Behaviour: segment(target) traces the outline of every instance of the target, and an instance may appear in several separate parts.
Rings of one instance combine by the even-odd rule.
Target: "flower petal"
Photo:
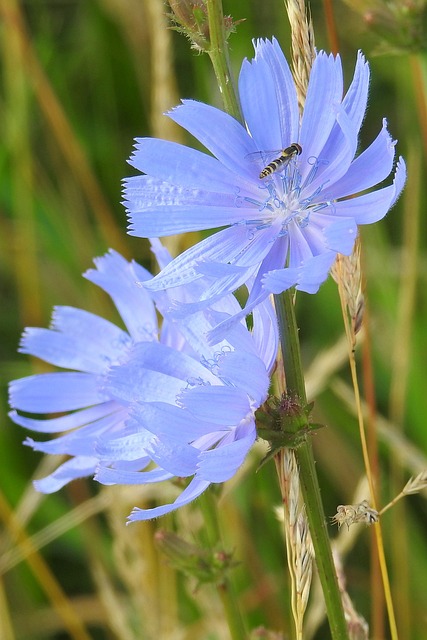
[[[130,522],[149,520],[166,514],[183,506],[191,502],[207,489],[210,484],[211,483],[200,479],[196,476],[190,483],[187,488],[183,491],[173,503],[164,505],[150,509],[141,509],[137,507],[134,508],[128,518],[129,523]]]
[[[206,334],[210,344],[214,345],[228,336],[235,326],[260,304],[264,302],[270,293],[268,288],[264,287],[263,279],[265,274],[273,270],[278,265],[282,265],[288,250],[288,237],[281,237],[276,240],[271,250],[265,257],[260,266],[251,286],[250,294],[244,308],[234,313],[231,317],[226,317]],[[297,277],[297,271],[294,276]]]
[[[361,51],[358,51],[357,59],[353,79],[349,87],[343,100],[342,105],[349,117],[353,122],[354,126],[357,131],[360,129],[365,113],[367,104],[368,96],[370,73],[369,65],[366,61],[364,56]]]
[[[293,142],[297,141],[299,137],[299,129],[300,117],[298,105],[298,101],[294,81],[289,66],[283,53],[276,39],[273,37],[271,43],[268,39],[258,41],[255,48],[256,56],[265,59],[270,69],[270,72],[274,80],[276,92],[276,99],[279,109],[279,120],[281,132],[281,136],[282,148],[286,147]],[[268,119],[261,121],[265,128],[265,123]]]
[[[157,238],[150,238],[151,250],[155,257],[160,269],[163,269],[172,259],[168,249],[162,245],[161,241]]]
[[[126,366],[139,367],[142,373],[144,370],[157,371],[165,375],[179,379],[183,383],[187,384],[191,379],[203,379],[206,383],[215,384],[216,380],[215,376],[197,359],[185,353],[176,350],[160,343],[140,343],[135,345]]]
[[[256,306],[253,311],[253,324],[252,337],[256,352],[263,361],[267,371],[271,372],[276,362],[278,345],[278,338],[277,317],[271,301],[269,299],[264,302]]]
[[[250,410],[250,404],[246,393],[240,389],[222,386],[202,386],[183,391],[179,398],[180,404],[198,419],[210,422],[220,426],[228,427],[239,423],[247,414]]]
[[[219,377],[228,383],[242,390],[255,400],[258,406],[262,404],[266,398],[270,381],[264,364],[260,358],[253,354],[245,352],[235,352],[228,352],[218,363],[218,373]]]
[[[167,436],[172,436],[184,442],[190,443],[196,439],[213,431],[217,427],[211,423],[199,420],[195,420],[193,415],[183,408],[171,404],[156,402],[139,402],[132,405],[130,412],[131,419],[135,421],[139,428],[143,427],[152,433],[162,437],[163,441]],[[131,420],[129,426],[133,423]]]
[[[301,267],[297,285],[296,288],[301,291],[312,294],[317,292],[320,286],[326,279],[330,269],[336,258],[336,252],[332,251],[325,251],[325,252],[310,259]]]
[[[317,255],[325,250],[331,250],[348,255],[352,252],[353,246],[358,234],[358,228],[354,219],[350,218],[338,217],[332,214],[325,214],[321,211],[312,214],[310,220],[310,235],[317,230],[320,237],[320,243],[318,251],[313,251],[313,255]]]
[[[299,268],[290,268],[274,270],[266,274],[263,281],[266,288],[273,293],[279,293],[293,286],[297,289],[309,293],[315,293],[327,277],[330,269],[336,257],[336,252],[328,250],[308,259]]]
[[[321,171],[327,169],[329,174],[324,176],[334,182],[347,170],[349,163],[353,158],[356,150],[359,130],[365,113],[367,101],[369,84],[369,67],[360,51],[358,55],[354,77],[341,105],[330,105],[337,113],[337,121],[333,127],[326,143],[322,150],[322,160],[332,158],[335,166],[335,176],[329,161],[327,165],[320,166]],[[345,151],[348,143],[350,155],[337,162],[337,157]]]
[[[348,171],[356,152],[358,140],[357,136],[358,132],[355,128],[352,122],[342,107],[335,108],[336,116],[336,123],[330,138],[326,143],[321,153],[319,162],[310,167],[301,194],[301,200],[319,190],[323,201],[327,199],[323,188],[330,183],[332,184]],[[331,191],[335,194],[332,187]]]
[[[120,437],[115,437],[107,439],[98,440],[94,448],[99,459],[106,460],[112,462],[117,460],[122,461],[132,461],[147,457],[147,448],[156,436],[144,429],[141,429],[138,433],[134,433]]]
[[[255,306],[263,302],[269,294],[263,290],[257,298],[253,299],[251,305],[247,303],[244,308],[231,316],[227,314],[224,319],[219,321],[217,325],[206,334],[210,345],[215,345],[223,340],[228,339],[231,333],[241,321],[243,321],[248,314],[252,311]]]
[[[341,103],[343,90],[343,83],[341,61],[338,55],[335,59],[332,55],[327,56],[324,52],[320,52],[314,60],[310,76],[300,133],[300,143],[303,149],[301,159],[313,156],[318,159],[335,122],[335,108]]]
[[[162,468],[178,477],[187,477],[196,473],[198,460],[199,452],[196,448],[188,444],[182,442],[176,439],[163,440],[154,438],[147,450],[152,460]]]
[[[33,483],[36,490],[42,493],[49,494],[57,491],[71,481],[78,478],[86,477],[94,473],[98,460],[92,457],[80,456],[67,461],[61,465],[51,474],[42,479],[36,480]]]
[[[400,158],[396,168],[395,178],[393,184],[389,186],[358,197],[352,198],[334,203],[334,214],[338,216],[348,217],[352,217],[356,220],[357,224],[366,224],[375,222],[383,218],[391,207],[396,201],[402,191],[406,178],[406,166],[402,158]]]
[[[322,195],[326,201],[331,195],[336,201],[340,198],[358,193],[379,183],[389,175],[392,169],[395,152],[395,144],[387,130],[387,122],[383,119],[383,127],[380,133],[371,145],[352,162],[346,173],[327,190]]]
[[[247,244],[249,231],[244,225],[237,225],[218,232],[198,243],[173,260],[159,275],[144,283],[145,288],[155,291],[186,284],[205,275],[197,268],[199,263],[210,263],[214,262],[225,263],[235,259]]]
[[[268,292],[274,294],[279,294],[297,284],[300,271],[300,267],[296,268],[275,269],[266,273],[263,278],[263,285]]]
[[[156,483],[171,479],[174,475],[162,469],[153,469],[149,471],[127,471],[119,469],[106,467],[101,465],[96,468],[96,473],[94,479],[98,482],[104,485],[113,485],[117,484],[126,485],[135,485]]]
[[[124,420],[128,413],[114,401],[110,401],[57,418],[49,419],[34,419],[22,416],[15,411],[10,411],[9,416],[16,424],[40,433],[54,433],[66,431],[80,427],[112,413],[117,415],[118,420]]]
[[[169,117],[187,130],[197,139],[230,171],[252,182],[253,178],[253,173],[244,161],[245,157],[249,154],[258,151],[255,143],[241,124],[229,115],[220,110],[206,104],[190,100],[183,100],[182,104],[168,113]]]
[[[92,314],[86,314],[76,309],[68,308],[68,312],[75,316],[73,320],[81,321],[80,327],[73,327],[73,323],[62,332],[56,330],[37,328],[26,328],[21,341],[20,352],[35,356],[57,366],[95,374],[105,373],[109,365],[117,360],[131,343],[129,336],[124,332],[110,323]],[[89,315],[89,323],[85,322]]]
[[[123,404],[139,401],[148,401],[173,402],[173,398],[179,394],[185,385],[183,381],[174,377],[161,373],[155,371],[143,370],[136,361],[125,366],[113,368],[107,380],[107,386],[109,394]]]
[[[328,249],[341,253],[345,255],[350,255],[353,249],[354,243],[358,234],[357,223],[351,218],[340,218],[339,220],[335,220],[332,224],[327,225],[324,230],[325,244]]]
[[[404,159],[400,156],[397,162],[393,185],[395,189],[394,195],[390,207],[394,206],[401,194],[405,185],[407,175],[406,170],[406,165]]]
[[[36,442],[30,438],[26,439],[25,444],[32,447],[34,450],[52,454],[64,454],[78,456],[91,456],[95,455],[94,441],[108,431],[118,430],[124,427],[120,414],[112,414],[64,435],[45,442]]]
[[[96,268],[87,271],[83,276],[98,285],[110,295],[122,318],[133,340],[152,340],[156,338],[158,329],[155,309],[149,293],[142,287],[137,284],[151,278],[151,274],[135,262],[128,262],[117,252],[110,250],[108,254],[94,260]]]
[[[13,408],[32,413],[53,413],[69,411],[101,403],[111,399],[103,394],[99,388],[100,382],[99,378],[91,374],[67,372],[40,374],[16,380],[10,383],[10,403]]]
[[[250,216],[251,212],[235,204],[236,196],[232,196],[230,206],[222,206],[218,200],[217,193],[209,194],[209,204],[203,204],[204,195],[200,194],[200,203],[198,197],[194,198],[197,204],[159,204],[153,207],[147,206],[137,209],[131,203],[127,202],[129,218],[128,234],[137,237],[162,237],[175,234],[204,230],[242,223]]]
[[[231,478],[242,464],[249,450],[255,441],[256,437],[256,431],[254,422],[246,424],[234,441],[216,447],[200,454],[200,458],[198,476],[202,479],[208,480],[215,483],[224,482]]]
[[[249,131],[256,145],[259,150],[280,149],[282,145],[282,139],[280,127],[278,107],[276,99],[274,82],[268,66],[264,60],[256,58],[250,62],[244,59],[241,69],[239,79],[239,92],[244,118]],[[269,127],[264,127],[261,123],[269,121]]]
[[[182,189],[208,192],[212,190],[221,194],[236,195],[236,175],[232,173],[220,162],[215,158],[199,151],[174,142],[150,138],[137,138],[134,152],[128,162],[140,171],[153,177],[164,183],[168,183],[172,186],[177,185]],[[125,181],[125,194],[128,193],[127,185],[131,189],[135,179],[131,178]]]

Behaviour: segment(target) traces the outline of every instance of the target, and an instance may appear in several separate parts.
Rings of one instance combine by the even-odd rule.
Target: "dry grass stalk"
[[[126,517],[134,505],[141,502],[141,491],[139,487],[118,486],[107,487],[113,496],[107,513],[113,540],[113,552],[115,567],[126,590],[127,615],[129,620],[133,620],[133,628],[138,630],[138,637],[151,638],[161,637],[167,640],[175,639],[180,628],[177,619],[176,604],[174,594],[175,587],[174,572],[166,563],[160,563],[154,541],[155,525],[151,522],[142,527],[125,526]],[[173,634],[169,625],[174,626],[177,631]],[[168,573],[167,583],[164,577]]]
[[[312,360],[306,372],[305,379],[307,397],[309,401],[314,399],[322,393],[330,385],[331,379],[334,379],[341,369],[348,361],[348,356],[347,337],[343,333],[332,345],[319,352]]]
[[[55,520],[50,524],[33,534],[30,538],[31,546],[26,547],[21,545],[15,545],[9,539],[2,550],[0,561],[0,575],[10,570],[19,563],[25,560],[34,550],[38,551],[54,540],[58,538],[66,532],[80,525],[85,521],[105,509],[109,502],[109,498],[108,493],[104,492],[82,503]],[[17,517],[15,511],[15,515],[22,526],[22,521]]]
[[[285,0],[285,4],[291,28],[292,46],[292,67],[300,108],[303,109],[307,90],[309,77],[313,61],[315,57],[314,31],[311,19],[306,8],[304,0]]]
[[[304,510],[298,515],[295,531],[295,560],[296,564],[295,571],[296,579],[298,620],[301,620],[301,632],[302,630],[302,623],[307,604],[310,591],[314,553],[307,519]]]
[[[341,592],[344,577],[342,567],[344,560],[354,548],[361,534],[365,531],[365,527],[345,527],[340,529],[338,536],[333,540],[333,552],[334,562],[337,563],[337,572],[339,577]],[[323,622],[326,614],[325,610],[323,594],[319,579],[314,581],[311,593],[310,607],[305,618],[305,636],[304,640],[312,640],[315,636]],[[369,486],[365,475],[359,481],[352,499],[354,505],[358,504],[363,501],[364,497],[369,491]],[[349,616],[349,603],[344,601],[343,603],[348,623],[356,620],[356,615]],[[356,624],[350,624],[354,630]]]
[[[370,501],[372,505],[373,513],[377,511],[374,476],[371,464],[362,406],[361,394],[359,385],[355,355],[356,337],[357,331],[360,327],[364,304],[361,290],[360,241],[356,241],[352,255],[348,258],[339,256],[336,262],[333,277],[337,280],[342,310],[343,319],[349,348],[349,362],[354,393],[354,400],[358,417],[359,433],[366,475],[369,485]],[[380,567],[392,640],[397,640],[398,636],[384,547],[381,524],[378,520],[375,532]],[[344,512],[344,518],[348,517]]]
[[[418,474],[415,478],[411,478],[406,484],[400,493],[389,503],[381,509],[380,514],[382,515],[386,511],[396,504],[400,499],[408,495],[412,495],[418,493],[423,490],[427,488],[427,471],[425,470]]]
[[[280,514],[284,521],[284,528],[287,552],[288,565],[291,579],[291,606],[295,624],[297,640],[303,640],[303,621],[310,591],[314,553],[307,519],[300,498],[300,488],[298,468],[294,451],[285,448],[281,453],[282,464],[281,475],[282,498],[284,507]]]
[[[398,431],[395,424],[378,413],[377,422],[378,434],[383,444],[396,455],[400,463],[409,473],[416,474],[422,474],[427,467],[427,455],[413,444]],[[341,380],[335,378],[331,383],[330,387],[333,393],[340,399],[351,415],[356,415],[353,396],[351,387]],[[366,402],[362,402],[362,410],[365,418],[368,414],[368,407]]]
[[[53,608],[61,619],[63,624],[63,628],[66,629],[70,637],[74,640],[90,640],[90,636],[86,630],[84,623],[53,574],[44,559],[37,550],[32,548],[31,538],[25,529],[17,519],[6,499],[0,490],[0,519],[4,524],[7,532],[15,539],[17,544],[24,547],[29,550],[27,563],[41,588],[45,593]]]
[[[354,246],[352,254],[348,257],[339,253],[331,271],[331,274],[338,286],[342,307],[346,310],[350,320],[349,333],[348,337],[350,341],[351,348],[354,349],[356,342],[356,336],[361,328],[362,324],[364,308],[364,298],[362,290],[362,278],[360,257],[361,247],[359,237]]]
[[[15,635],[13,627],[13,624],[9,610],[8,599],[6,595],[6,591],[3,579],[0,577],[0,637],[4,640],[15,640]]]
[[[45,118],[53,139],[56,143],[89,205],[100,230],[104,237],[107,244],[113,246],[126,256],[126,244],[123,240],[123,235],[117,224],[114,213],[101,188],[98,180],[90,164],[86,153],[68,118],[64,108],[57,96],[50,81],[41,64],[36,50],[30,37],[26,23],[22,4],[14,0],[0,3],[0,15],[3,21],[5,33],[15,33],[18,39],[23,65],[23,70],[34,91],[34,95]]]
[[[212,602],[212,593],[207,589],[201,589],[197,596],[197,605],[203,613],[203,617],[192,625],[185,625],[180,621],[178,596],[182,595],[182,584],[177,583],[177,572],[159,551],[154,536],[158,525],[153,521],[145,522],[144,526],[124,525],[127,516],[133,506],[142,504],[141,487],[115,485],[108,487],[108,491],[114,491],[107,513],[112,534],[115,567],[126,590],[126,597],[123,601],[124,610],[136,640],[140,638],[149,639],[160,638],[164,640],[183,640],[187,638],[206,637],[210,631],[214,630],[218,637],[226,637],[226,622],[221,614],[220,603]],[[172,496],[176,497],[176,489],[170,482],[163,487],[153,486],[144,488],[144,501],[155,497],[161,501],[170,501]],[[192,520],[188,526],[188,531],[195,531],[199,525]],[[182,531],[183,527],[179,524],[178,529]]]
[[[335,551],[334,553],[334,561],[337,571],[338,581],[343,604],[344,612],[348,628],[349,636],[350,640],[369,640],[369,629],[368,624],[364,618],[356,611],[349,595],[346,590],[345,577],[340,557]]]
[[[120,0],[102,0],[102,4],[122,30],[134,59],[136,71],[138,75],[141,95],[146,99],[147,91],[147,77],[150,77],[150,134],[155,137],[182,143],[184,139],[181,127],[163,114],[179,103],[179,96],[174,65],[172,31],[168,28],[168,21],[163,0],[146,0],[142,3],[138,0],[128,0],[124,3]],[[173,257],[187,249],[186,241],[185,235],[164,237],[162,241]],[[150,52],[148,57],[150,61],[150,67],[140,64],[140,59],[147,59],[147,41],[149,42]]]

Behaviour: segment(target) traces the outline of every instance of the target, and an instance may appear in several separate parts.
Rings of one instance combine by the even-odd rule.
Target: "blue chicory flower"
[[[358,54],[353,80],[344,96],[341,58],[319,52],[313,63],[303,114],[300,118],[296,91],[289,67],[277,41],[257,40],[254,60],[243,62],[239,80],[239,92],[245,126],[220,110],[202,103],[186,100],[167,115],[201,142],[214,156],[171,142],[148,138],[138,139],[129,163],[146,175],[127,178],[124,183],[125,204],[130,220],[130,235],[145,237],[158,237],[191,231],[223,228],[178,256],[157,276],[145,285],[153,291],[186,285],[200,278],[209,283],[187,310],[193,312],[251,281],[251,290],[245,308],[236,315],[240,319],[271,293],[279,293],[291,287],[314,294],[326,278],[337,253],[350,255],[358,232],[357,225],[371,223],[383,218],[400,194],[407,176],[404,161],[399,157],[392,185],[363,194],[389,176],[394,164],[395,144],[388,133],[385,119],[377,137],[368,148],[355,158],[359,132],[366,108],[369,82],[369,68],[362,54]],[[185,314],[188,307],[177,302],[175,312]],[[225,335],[214,331],[211,338]],[[275,170],[262,171],[270,164]]]
[[[206,333],[213,325],[239,308],[233,296],[204,313],[195,314],[185,322],[164,322],[159,330],[156,313],[169,304],[164,294],[160,294],[153,303],[153,295],[137,284],[152,276],[135,262],[128,262],[116,252],[112,251],[95,261],[96,268],[88,271],[84,276],[109,293],[126,327],[126,331],[99,316],[71,307],[56,307],[50,329],[28,328],[24,333],[20,350],[70,371],[39,374],[13,381],[10,385],[11,416],[15,423],[39,433],[66,433],[52,440],[39,443],[28,437],[26,443],[38,451],[72,456],[49,476],[35,482],[36,489],[46,493],[54,492],[73,479],[95,474],[98,481],[105,484],[139,484],[160,482],[177,476],[193,478],[174,503],[147,510],[134,509],[129,520],[143,520],[164,514],[189,502],[199,495],[212,483],[223,482],[231,477],[242,463],[256,437],[254,412],[266,398],[269,385],[269,374],[274,364],[277,350],[277,328],[273,310],[270,304],[261,305],[254,313],[253,329],[250,333],[243,322],[235,326],[226,341],[222,341],[215,349],[207,344]],[[168,262],[159,241],[153,241],[153,248],[161,264]],[[33,414],[67,413],[63,416],[44,419],[23,415],[17,411]],[[145,470],[153,462],[157,467]]]

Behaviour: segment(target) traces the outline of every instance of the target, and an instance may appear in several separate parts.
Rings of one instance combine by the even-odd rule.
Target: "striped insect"
[[[293,158],[302,153],[302,147],[297,143],[293,143],[282,150],[270,152],[256,152],[249,155],[250,159],[259,161],[260,158],[263,158],[267,155],[278,155],[272,161],[263,168],[259,175],[259,179],[263,179],[272,174],[285,168]]]

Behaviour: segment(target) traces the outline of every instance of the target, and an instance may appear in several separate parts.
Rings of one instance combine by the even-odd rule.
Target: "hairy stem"
[[[221,0],[207,0],[207,5],[209,25],[209,29],[210,45],[207,51],[210,57],[225,107],[226,111],[236,119],[242,122],[242,116],[240,106],[235,89],[231,70],[224,24],[224,18]]]
[[[310,437],[309,434],[295,451],[299,468],[301,489],[306,509],[315,555],[316,564],[323,591],[332,636],[333,640],[343,640],[348,638],[348,634],[338,582],[329,539],[316,471]],[[276,314],[278,318],[287,394],[298,396],[302,405],[307,403],[300,351],[298,332],[293,301],[293,291],[289,290],[275,297]]]
[[[222,602],[227,621],[228,626],[232,640],[241,640],[247,637],[247,633],[232,582],[226,576],[215,586]],[[201,496],[200,501],[201,509],[203,516],[209,545],[212,549],[221,544],[221,535],[219,523],[219,517],[216,496],[209,490]]]

